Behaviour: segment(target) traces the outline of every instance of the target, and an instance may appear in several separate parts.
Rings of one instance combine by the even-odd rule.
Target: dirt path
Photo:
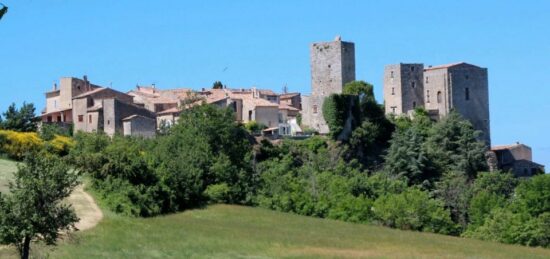
[[[100,222],[103,217],[103,213],[102,212],[95,202],[95,200],[87,193],[83,190],[83,186],[81,185],[76,187],[71,195],[68,200],[73,206],[75,210],[77,215],[81,219],[75,226],[81,231],[86,230],[94,227]]]

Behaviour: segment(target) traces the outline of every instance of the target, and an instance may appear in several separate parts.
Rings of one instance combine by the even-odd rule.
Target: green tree
[[[223,87],[223,85],[221,81],[215,81],[212,86],[213,89],[222,89]]]
[[[434,191],[435,196],[444,202],[445,206],[451,213],[451,218],[463,228],[461,229],[465,229],[468,223],[468,210],[471,193],[471,185],[468,181],[468,177],[462,172],[449,172],[444,174],[438,182],[436,182]]]
[[[535,217],[545,212],[550,212],[550,174],[543,174],[532,177],[526,181],[522,181],[518,186],[515,191],[516,198],[518,203],[531,215]]]
[[[1,128],[9,130],[24,132],[33,132],[37,130],[37,125],[38,119],[35,114],[35,106],[31,103],[24,103],[20,109],[17,109],[14,103],[9,106],[7,111],[3,113],[5,119],[2,121]]]
[[[58,157],[43,153],[27,156],[24,164],[20,166],[15,174],[15,182],[10,185],[10,194],[5,197],[0,197],[0,243],[15,245],[22,258],[29,258],[31,241],[42,241],[48,245],[54,245],[61,231],[75,230],[74,224],[79,220],[70,204],[62,203],[63,199],[67,198],[78,183],[76,174],[70,172],[68,165]]]
[[[475,178],[477,172],[485,170],[487,166],[485,157],[485,153],[487,149],[484,142],[478,140],[479,131],[475,131],[470,122],[462,118],[457,112],[453,111],[432,127],[426,142],[426,149],[430,158],[435,164],[440,172],[450,172],[452,171],[465,173],[471,180]]]

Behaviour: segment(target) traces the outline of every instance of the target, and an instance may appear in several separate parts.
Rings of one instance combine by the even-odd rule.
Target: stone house
[[[299,93],[284,93],[279,96],[279,103],[281,104],[285,104],[291,107],[293,107],[299,110],[303,109],[302,108],[301,98],[301,94]]]
[[[133,100],[132,96],[126,94],[109,88],[97,88],[93,90],[74,97],[72,115],[74,119],[74,132],[82,131],[85,132],[105,132],[107,135],[112,136],[118,133],[122,134],[124,132],[123,127],[123,119],[127,118],[133,115],[138,115],[152,119],[155,126],[154,119],[156,115],[143,107],[133,104]],[[130,132],[138,132],[135,126]],[[150,129],[150,127],[146,126],[141,130]],[[154,130],[151,134],[155,134]],[[144,125],[143,123],[138,125]]]
[[[156,123],[154,118],[144,116],[140,115],[132,115],[123,119],[122,118],[123,124],[123,136],[137,136],[146,138],[150,138],[155,137],[156,133]]]
[[[470,121],[476,130],[482,131],[481,137],[490,147],[490,126],[488,80],[487,69],[463,62],[425,68],[423,64],[398,64],[385,66],[384,75],[384,100],[386,114],[401,115],[401,114],[410,115],[418,107],[424,107],[434,119],[440,119],[454,110]]]
[[[69,124],[73,122],[72,110],[73,108],[72,99],[76,96],[93,90],[99,88],[99,86],[92,84],[88,81],[86,75],[81,79],[70,77],[62,77],[59,81],[59,86],[55,83],[52,90],[45,93],[46,101],[46,106],[40,116],[43,123]]]
[[[496,163],[497,164],[490,167],[494,168],[498,168],[499,170],[508,171],[512,172],[516,177],[527,177],[535,175],[544,173],[545,169],[544,166],[539,164],[532,161],[532,151],[530,147],[524,144],[518,143],[510,145],[496,146],[492,147],[490,152],[490,156],[493,156]]]

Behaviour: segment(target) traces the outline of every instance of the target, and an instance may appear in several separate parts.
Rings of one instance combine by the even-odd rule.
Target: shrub
[[[248,121],[244,126],[247,131],[251,133],[260,133],[263,129],[268,128],[263,124],[259,123],[255,121]]]
[[[30,152],[37,151],[43,147],[44,143],[40,138],[37,133],[29,132],[17,132],[9,130],[0,130],[0,135],[3,140],[3,144],[0,148],[9,157],[13,159],[20,160],[24,158],[25,154]]]
[[[229,193],[230,195],[230,187],[225,183],[220,183],[222,184],[217,184],[209,185],[204,192],[204,194],[208,199],[210,203],[222,203],[229,202],[230,200]]]
[[[451,220],[449,211],[445,210],[441,201],[431,199],[427,193],[417,189],[411,188],[402,193],[385,195],[375,201],[373,209],[377,219],[386,226],[409,230],[425,231],[446,234],[457,234],[457,225]]]
[[[50,141],[46,142],[46,149],[50,152],[63,156],[69,154],[71,148],[75,147],[75,143],[73,139],[67,136],[55,135]]]
[[[531,215],[535,217],[542,213],[546,212],[550,212],[550,174],[544,174],[535,176],[520,183],[520,184],[515,190],[517,201],[520,205],[524,207],[527,212]]]

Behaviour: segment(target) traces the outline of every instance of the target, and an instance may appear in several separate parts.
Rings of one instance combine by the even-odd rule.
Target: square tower
[[[385,108],[386,114],[392,114],[396,115],[407,114],[415,109],[415,108],[424,106],[424,94],[423,73],[424,69],[423,64],[401,64],[389,65],[385,67],[384,76],[384,92]]]
[[[323,134],[329,133],[328,126],[325,121],[322,112],[322,108],[325,98],[333,94],[341,94],[345,84],[355,80],[355,50],[354,43],[350,42],[343,42],[339,36],[334,41],[330,42],[313,43],[310,47],[311,77],[311,87],[312,89],[311,96],[303,96],[302,101],[302,106],[303,124],[312,128]]]

